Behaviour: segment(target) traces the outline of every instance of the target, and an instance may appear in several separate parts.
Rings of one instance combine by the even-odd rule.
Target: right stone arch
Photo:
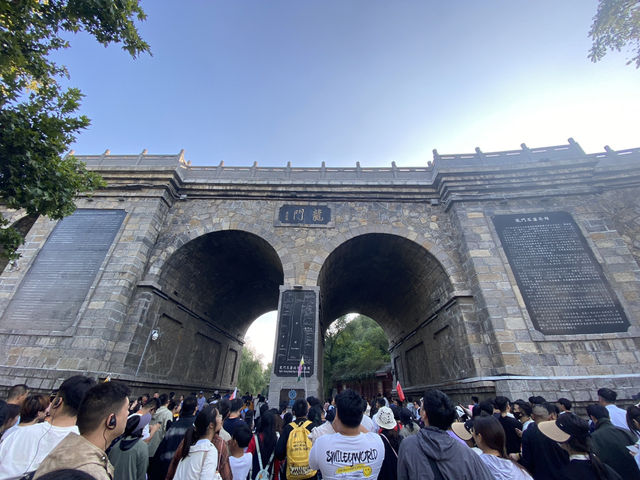
[[[323,264],[318,277],[320,292],[320,326],[322,335],[335,319],[347,313],[357,312],[370,317],[380,324],[388,337],[393,373],[406,389],[418,391],[430,385],[437,385],[477,375],[474,354],[479,353],[476,344],[480,336],[472,297],[456,293],[448,274],[434,255],[417,243],[402,236],[382,233],[368,233],[351,238],[333,250]]]

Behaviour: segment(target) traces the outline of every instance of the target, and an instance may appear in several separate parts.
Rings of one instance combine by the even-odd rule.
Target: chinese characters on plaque
[[[276,354],[274,374],[283,377],[296,377],[301,358],[304,356],[303,375],[308,377],[314,373],[314,365],[316,306],[316,292],[312,290],[286,290],[282,292]]]
[[[300,225],[327,225],[331,220],[331,209],[327,206],[301,205],[283,205],[280,209],[278,219],[281,224]]]

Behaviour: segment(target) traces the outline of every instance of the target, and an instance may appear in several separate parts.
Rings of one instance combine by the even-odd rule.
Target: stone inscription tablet
[[[25,331],[33,330],[50,332],[63,331],[72,325],[88,292],[127,213],[123,210],[108,210],[78,209],[71,215],[58,222],[45,244],[41,249],[8,306],[0,324],[0,328]]]
[[[300,360],[304,356],[303,375],[308,377],[314,372],[315,329],[316,317],[316,292],[309,290],[286,290],[282,292],[278,333],[277,352],[275,362],[275,375],[283,377],[296,377]]]
[[[331,209],[327,206],[292,205],[283,205],[279,210],[278,220],[281,224],[302,225],[327,225],[331,220]]]
[[[628,329],[629,323],[619,301],[610,286],[600,265],[595,258],[579,228],[569,213],[565,212],[513,215],[497,215],[492,219],[535,328],[545,334],[576,334],[622,332]]]

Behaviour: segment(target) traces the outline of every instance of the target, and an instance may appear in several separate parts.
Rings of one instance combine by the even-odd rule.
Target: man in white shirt
[[[76,423],[78,409],[85,394],[96,382],[92,379],[81,375],[77,375],[65,380],[60,387],[56,396],[50,406],[48,421],[26,427],[22,427],[13,433],[0,444],[0,480],[17,480],[26,473],[35,471],[46,456],[70,433],[79,433]]]
[[[333,425],[338,433],[321,436],[316,440],[311,449],[309,457],[310,468],[321,471],[324,480],[336,480],[340,478],[360,479],[371,478],[377,478],[384,459],[384,445],[379,435],[372,433],[362,433],[360,428],[363,412],[364,401],[354,390],[346,389],[336,397],[336,416]]]
[[[626,420],[626,412],[624,409],[617,407],[614,403],[617,397],[617,393],[611,389],[605,388],[601,388],[597,391],[599,404],[605,407],[609,412],[611,423],[617,427],[629,430]]]

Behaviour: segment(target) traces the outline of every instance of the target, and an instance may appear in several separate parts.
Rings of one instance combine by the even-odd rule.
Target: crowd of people
[[[426,390],[421,399],[393,400],[381,395],[369,402],[348,388],[324,404],[314,396],[270,408],[263,395],[222,396],[216,391],[209,399],[201,392],[185,396],[163,393],[146,394],[131,400],[128,386],[117,382],[97,383],[89,377],[79,375],[66,379],[52,396],[31,393],[26,385],[12,386],[6,401],[0,401],[0,480],[49,479],[140,480],[293,480],[320,479],[531,480],[640,480],[640,406],[616,407],[616,392],[605,387],[597,391],[599,402],[586,406],[586,417],[572,413],[572,402],[564,397],[551,402],[539,396],[514,401],[502,396],[481,400],[474,396],[470,405],[455,405],[442,390]]]

